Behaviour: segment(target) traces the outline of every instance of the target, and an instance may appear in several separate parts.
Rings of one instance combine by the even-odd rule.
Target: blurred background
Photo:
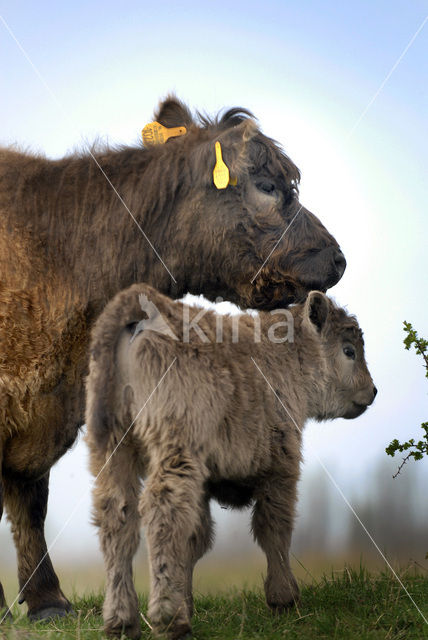
[[[426,211],[428,25],[422,26],[427,12],[426,2],[310,1],[218,2],[85,2],[78,0],[72,3],[20,2],[2,4],[0,26],[0,144],[13,145],[56,158],[96,140],[112,143],[137,144],[142,127],[150,121],[158,100],[173,90],[193,108],[212,114],[225,107],[242,106],[254,111],[264,132],[278,140],[302,171],[301,202],[317,214],[341,245],[348,262],[347,272],[330,294],[357,316],[365,333],[367,360],[379,393],[374,406],[359,419],[306,426],[298,518],[293,541],[293,565],[300,579],[310,581],[324,571],[343,570],[344,562],[384,567],[383,560],[320,464],[320,459],[394,567],[428,569],[427,493],[428,461],[407,464],[397,479],[392,478],[401,459],[386,458],[385,448],[393,438],[421,437],[420,422],[428,419],[427,386],[421,359],[404,349],[402,323],[406,318],[427,338],[427,279],[428,219]],[[94,529],[90,524],[90,484],[85,447],[81,440],[52,470],[47,535],[53,560],[67,593],[100,587],[103,581],[102,562]],[[249,536],[249,513],[224,511],[216,506],[217,540],[215,548],[200,564],[195,585],[200,591],[261,583],[265,562]],[[0,568],[9,599],[16,593],[15,555],[6,518],[0,523]],[[136,580],[142,589],[147,583],[147,564],[143,547],[136,564]]]

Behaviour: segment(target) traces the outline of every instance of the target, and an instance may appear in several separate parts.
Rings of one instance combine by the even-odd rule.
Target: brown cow
[[[188,109],[172,97],[161,104],[155,118],[166,127],[185,126],[188,132],[161,145],[147,148],[137,146],[69,156],[56,161],[11,150],[0,150],[0,467],[0,508],[3,502],[11,523],[17,552],[21,601],[26,600],[30,617],[42,618],[69,610],[70,605],[62,593],[45,547],[44,528],[50,468],[75,440],[84,412],[83,378],[87,365],[86,356],[90,327],[111,296],[136,281],[145,281],[176,298],[188,291],[210,297],[222,296],[245,307],[271,308],[304,298],[311,287],[325,289],[337,283],[346,265],[337,243],[313,214],[300,206],[297,197],[299,171],[281,149],[261,132],[246,110],[233,109],[217,120],[193,119]],[[220,190],[214,186],[215,144],[218,140],[234,184]],[[0,584],[0,609],[6,605]]]
[[[334,304],[322,292],[311,292],[305,303],[295,305],[279,323],[276,312],[261,312],[257,319],[246,314],[236,317],[222,317],[177,303],[141,283],[118,294],[97,321],[93,333],[87,390],[86,416],[92,473],[96,476],[94,495],[94,512],[107,572],[107,588],[104,606],[105,632],[138,639],[141,632],[137,598],[132,579],[132,561],[139,542],[140,515],[145,526],[150,560],[151,588],[148,613],[155,632],[164,633],[172,640],[180,638],[191,632],[192,600],[192,574],[195,563],[210,547],[213,535],[209,504],[211,497],[233,507],[253,504],[253,535],[267,556],[266,598],[270,607],[280,611],[296,600],[300,591],[289,567],[289,549],[293,524],[300,461],[301,435],[306,419],[356,418],[373,402],[376,391],[365,361],[362,334],[356,319]],[[146,484],[141,492],[141,478]]]

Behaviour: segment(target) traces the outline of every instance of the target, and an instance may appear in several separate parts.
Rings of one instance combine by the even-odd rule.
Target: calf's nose
[[[373,384],[372,391],[372,395],[371,399],[368,403],[368,405],[371,405],[374,401],[375,398],[377,394],[377,389]]]

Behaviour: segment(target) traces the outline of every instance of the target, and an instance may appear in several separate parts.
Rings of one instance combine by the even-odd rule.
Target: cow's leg
[[[141,507],[150,561],[151,587],[148,611],[155,633],[165,633],[170,640],[182,638],[191,633],[190,617],[186,599],[188,588],[189,566],[192,536],[196,535],[201,521],[201,510],[205,472],[204,466],[189,455],[181,448],[171,446],[169,455],[161,460],[150,474],[142,496]]]
[[[0,583],[0,623],[7,618],[11,618],[11,614],[8,608],[6,601],[2,584]],[[3,484],[1,474],[0,476],[0,520],[1,522],[3,511]],[[0,462],[1,460],[1,454],[0,456]]]
[[[195,531],[191,536],[189,542],[189,553],[188,562],[186,570],[186,576],[185,591],[189,617],[191,618],[193,614],[193,595],[192,590],[193,574],[194,568],[197,562],[212,546],[214,533],[213,528],[213,523],[210,511],[209,498],[204,496],[202,503],[200,520]]]
[[[138,462],[135,448],[122,442],[114,452],[104,468],[101,461],[97,470],[95,460],[96,454],[91,455],[91,469],[97,476],[93,493],[94,503],[94,524],[99,527],[99,536],[107,574],[106,593],[103,610],[104,628],[108,635],[119,636],[123,633],[130,638],[137,639],[141,636],[141,625],[137,595],[133,584],[132,565],[133,558],[138,548],[140,537],[140,520],[138,505],[141,483],[138,472]],[[100,456],[100,460],[105,461],[105,456]]]
[[[296,496],[296,485],[298,478],[298,467],[296,473],[286,477],[274,476],[257,488],[255,496],[256,502],[254,507],[252,524],[254,537],[265,553],[267,558],[267,576],[265,582],[265,590],[267,603],[273,609],[280,612],[295,602],[299,596],[299,589],[290,568],[289,559],[289,551],[294,519]]]
[[[39,479],[30,481],[15,477],[4,476],[4,498],[5,508],[10,521],[17,553],[20,594],[20,603],[27,601],[29,619],[42,619],[64,615],[72,610],[71,605],[62,592],[48,553],[44,533],[44,523],[46,515],[48,495],[49,473]]]
[[[7,603],[5,597],[4,590],[2,585],[0,582],[0,623],[7,619],[12,617],[7,605]]]

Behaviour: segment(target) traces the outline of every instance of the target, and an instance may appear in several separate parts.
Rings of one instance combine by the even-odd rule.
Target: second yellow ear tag
[[[152,122],[145,126],[142,131],[142,137],[145,146],[152,146],[165,143],[170,137],[175,137],[184,135],[187,131],[186,127],[183,126],[179,127],[168,128],[157,122]]]
[[[220,142],[216,140],[215,145],[216,163],[213,172],[213,178],[215,186],[219,189],[224,189],[228,186],[230,179],[229,169],[223,161]]]

